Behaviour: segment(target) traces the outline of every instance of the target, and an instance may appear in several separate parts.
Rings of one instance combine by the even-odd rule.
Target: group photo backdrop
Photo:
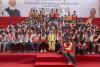
[[[99,0],[15,0],[16,4],[15,8],[19,10],[20,12],[20,16],[23,17],[28,17],[29,15],[30,10],[33,9],[41,10],[43,7],[47,14],[48,13],[49,13],[51,9],[58,9],[60,13],[61,16],[63,16],[69,12],[70,10],[71,14],[74,10],[77,12],[78,17],[89,17],[90,13],[90,10],[93,8],[95,8],[96,12],[96,16],[98,19],[99,15],[99,8],[100,4],[99,6]],[[9,1],[11,0],[0,0],[0,16],[6,17],[6,15],[2,15],[2,13],[8,6],[9,8]]]

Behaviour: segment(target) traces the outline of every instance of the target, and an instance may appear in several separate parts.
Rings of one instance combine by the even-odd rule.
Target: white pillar
[[[99,19],[100,17],[100,0],[99,1]]]
[[[0,16],[2,16],[2,0],[0,0]]]

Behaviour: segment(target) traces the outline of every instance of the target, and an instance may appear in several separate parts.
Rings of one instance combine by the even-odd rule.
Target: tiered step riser
[[[100,62],[100,56],[76,56],[76,60],[79,61],[91,61],[96,62]]]
[[[92,59],[84,59],[78,60],[77,58],[77,61],[88,61],[86,62],[92,61],[90,62],[94,61],[93,62],[97,61],[95,62],[100,62],[100,59],[94,58]]]
[[[36,55],[0,55],[0,61],[1,59],[0,63],[8,62],[12,62],[25,63],[35,63],[36,59]]]
[[[0,62],[1,64],[6,63],[10,63],[8,64],[12,63],[10,64],[14,63],[17,64],[21,65],[19,64],[26,65],[33,65],[30,67],[74,67],[74,65],[68,65],[68,60],[65,60],[65,57],[63,55],[54,53],[35,53],[33,54],[4,54],[0,55]]]
[[[69,60],[67,58],[63,57],[37,57],[37,63],[38,61],[41,62],[39,61],[45,62],[49,61],[49,62],[53,61],[54,62],[67,62]]]
[[[74,67],[74,65],[68,65],[68,60],[65,56],[60,54],[56,54],[53,56],[52,52],[49,56],[45,55],[47,56],[37,56],[36,60],[35,67]]]
[[[72,65],[35,65],[35,67],[75,67]]]

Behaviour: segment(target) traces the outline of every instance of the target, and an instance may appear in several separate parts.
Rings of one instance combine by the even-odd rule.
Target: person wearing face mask
[[[10,17],[8,16],[13,17],[19,17],[20,16],[20,12],[17,8],[16,10],[16,0],[9,0],[8,5],[9,5],[5,10],[4,8],[3,15],[3,16],[7,16]]]

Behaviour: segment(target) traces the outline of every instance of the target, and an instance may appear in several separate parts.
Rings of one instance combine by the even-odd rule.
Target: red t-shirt
[[[33,42],[37,43],[39,40],[39,39],[36,35],[33,40]]]
[[[68,53],[73,54],[74,52],[71,48],[71,50],[66,49],[70,47],[70,44],[66,44],[65,49],[66,53]]]
[[[46,37],[42,37],[41,40],[42,42],[46,42]]]

